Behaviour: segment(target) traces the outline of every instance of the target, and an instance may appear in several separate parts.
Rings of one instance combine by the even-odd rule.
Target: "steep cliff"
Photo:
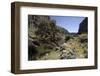
[[[29,46],[28,50],[29,48],[28,54],[29,52],[29,60],[34,59],[37,57],[33,58],[32,57],[33,54],[34,56],[38,54],[38,56],[53,50],[55,47],[59,46],[65,42],[65,36],[68,32],[67,30],[61,27],[56,25],[56,21],[49,18],[51,17],[49,16],[33,15],[29,15],[28,18],[28,48]]]
[[[88,18],[87,17],[80,23],[79,27],[78,34],[87,33],[88,31]]]

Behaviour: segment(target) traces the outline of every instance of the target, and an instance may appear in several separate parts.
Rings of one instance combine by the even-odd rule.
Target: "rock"
[[[50,54],[46,53],[45,58],[45,60],[48,59],[48,55]]]
[[[78,34],[87,33],[88,31],[88,18],[87,17],[80,23],[79,27]]]
[[[65,54],[67,54],[66,51],[67,50],[63,50],[60,56],[61,58],[59,59],[67,59],[67,55]]]

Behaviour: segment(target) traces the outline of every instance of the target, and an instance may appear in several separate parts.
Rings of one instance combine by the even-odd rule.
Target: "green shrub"
[[[72,37],[67,35],[66,35],[65,37],[65,41],[67,41]]]

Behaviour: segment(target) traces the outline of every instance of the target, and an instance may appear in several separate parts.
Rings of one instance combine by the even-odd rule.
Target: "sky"
[[[77,33],[79,28],[79,24],[83,21],[85,17],[79,17],[75,16],[77,17],[73,16],[50,16],[51,19],[55,20],[57,25],[62,27],[66,29],[71,33],[72,32],[73,33]]]

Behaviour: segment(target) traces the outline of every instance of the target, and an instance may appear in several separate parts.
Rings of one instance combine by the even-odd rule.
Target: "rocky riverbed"
[[[70,39],[65,43],[63,43],[60,47],[56,47],[56,49],[48,53],[46,53],[46,54],[39,57],[38,56],[38,60],[47,60],[50,59],[48,60],[52,59],[50,60],[54,59],[52,60],[59,59],[74,59],[83,58],[87,58],[88,57],[87,53],[88,55],[87,48],[88,50],[87,43],[88,40],[87,39],[87,34],[82,34],[80,35],[79,35]]]

